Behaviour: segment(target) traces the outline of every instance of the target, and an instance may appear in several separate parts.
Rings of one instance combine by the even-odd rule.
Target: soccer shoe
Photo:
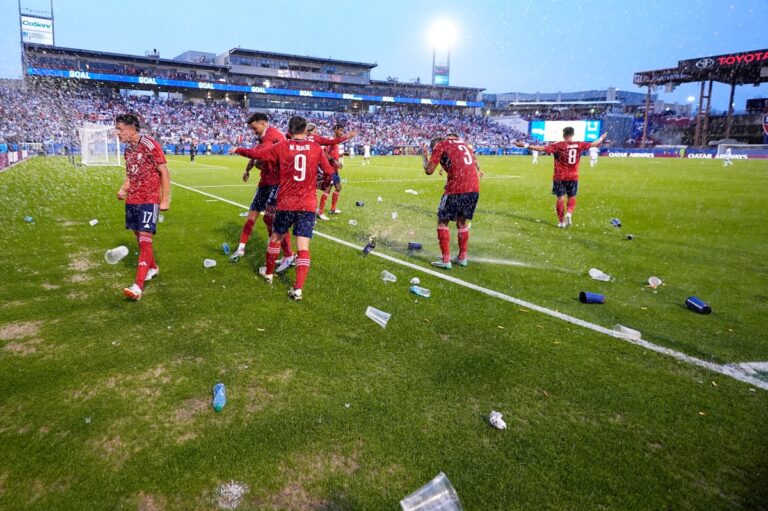
[[[158,275],[159,275],[159,267],[154,267],[156,268],[150,268],[147,272],[146,276],[145,277],[145,282],[151,280]]]
[[[571,213],[566,213],[563,224],[565,224],[562,226],[566,228],[571,226],[572,224],[572,217]]]
[[[303,296],[302,293],[302,289],[297,289],[291,288],[288,292],[288,296],[293,299],[293,300],[298,301],[302,300]]]
[[[266,281],[267,283],[271,285],[273,281],[273,275],[271,274],[267,274],[266,271],[266,266],[261,266],[258,271],[259,275],[263,277]]]
[[[451,261],[445,262],[441,260],[437,260],[432,262],[431,265],[435,267],[441,268],[446,270],[450,270],[452,267]]]
[[[142,295],[142,290],[134,282],[130,287],[124,288],[123,293],[125,297],[130,299],[134,301],[139,301]]]
[[[457,258],[452,261],[462,267],[466,267],[468,263],[468,259],[467,258],[461,259],[462,258]]]
[[[329,213],[333,215],[341,214],[341,210],[336,209],[334,210],[330,210]]]
[[[563,222],[559,222],[558,224],[558,228],[562,229],[565,228],[565,223]]]
[[[317,215],[318,218],[322,220],[327,221],[331,219],[326,215],[324,213],[320,213],[322,214]]]
[[[274,273],[280,274],[286,271],[291,267],[294,266],[297,258],[296,254],[289,257],[284,257],[280,262]]]
[[[230,256],[230,261],[234,263],[239,262],[240,258],[245,256],[245,254],[244,250],[238,249]]]

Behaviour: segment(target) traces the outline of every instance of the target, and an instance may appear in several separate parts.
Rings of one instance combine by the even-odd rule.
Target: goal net
[[[743,159],[764,158],[768,158],[768,145],[764,144],[719,144],[717,147],[717,151],[716,158],[720,159],[724,159],[728,158],[733,159]]]
[[[114,126],[86,123],[78,130],[81,144],[81,164],[88,166],[121,166],[120,146]]]

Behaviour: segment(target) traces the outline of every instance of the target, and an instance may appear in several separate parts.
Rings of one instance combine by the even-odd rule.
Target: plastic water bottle
[[[411,292],[417,295],[418,296],[425,298],[430,298],[431,296],[431,292],[429,289],[425,288],[415,285],[414,285],[409,288]]]
[[[227,242],[224,242],[222,246],[223,251],[226,256],[230,255],[230,248]]]
[[[372,238],[370,238],[368,243],[367,243],[363,249],[363,254],[367,256],[371,251],[373,251],[376,246],[375,240]]]
[[[222,383],[216,383],[213,388],[213,399],[212,403],[213,407],[216,412],[220,412],[226,404],[226,394],[225,385]]]

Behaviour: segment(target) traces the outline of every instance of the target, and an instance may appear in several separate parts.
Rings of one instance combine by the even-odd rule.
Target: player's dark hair
[[[247,123],[249,125],[254,122],[261,121],[268,121],[268,117],[265,113],[259,112],[255,112],[248,118]]]
[[[141,130],[139,118],[133,114],[120,114],[115,119],[115,123],[121,123],[121,124],[134,126],[137,131]]]
[[[336,124],[333,128],[334,131],[340,129],[345,129],[345,126],[341,124]]]
[[[458,139],[460,137],[455,133],[448,133],[446,136],[446,138],[451,137]]]
[[[289,131],[292,135],[304,133],[306,129],[307,125],[307,120],[304,118],[299,116],[295,116],[290,118],[289,123]]]
[[[563,129],[563,137],[573,136],[575,133],[575,131],[573,127],[567,127]]]
[[[440,142],[444,140],[442,137],[435,137],[430,140],[430,149],[433,150],[436,145]]]

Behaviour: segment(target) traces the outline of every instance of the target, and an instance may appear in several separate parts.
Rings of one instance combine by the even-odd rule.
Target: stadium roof
[[[365,63],[352,61],[339,60],[328,58],[324,58],[277,53],[251,49],[239,48],[233,48],[228,51],[229,55],[236,54],[247,56],[252,56],[276,59],[296,60],[319,63],[343,65],[350,67],[356,67],[366,69],[376,68],[378,64]]]
[[[194,68],[218,71],[226,71],[230,67],[222,65],[191,62],[184,60],[180,60],[161,58],[157,56],[142,56],[116,53],[64,47],[24,43],[25,51],[32,51],[47,54],[58,54],[71,56],[73,55],[94,58],[105,58],[140,63],[147,63]]]
[[[376,86],[396,86],[435,89],[440,89],[456,91],[466,91],[481,92],[485,90],[484,88],[462,86],[440,85],[433,85],[428,83],[403,82],[386,80],[370,80],[370,84]]]

